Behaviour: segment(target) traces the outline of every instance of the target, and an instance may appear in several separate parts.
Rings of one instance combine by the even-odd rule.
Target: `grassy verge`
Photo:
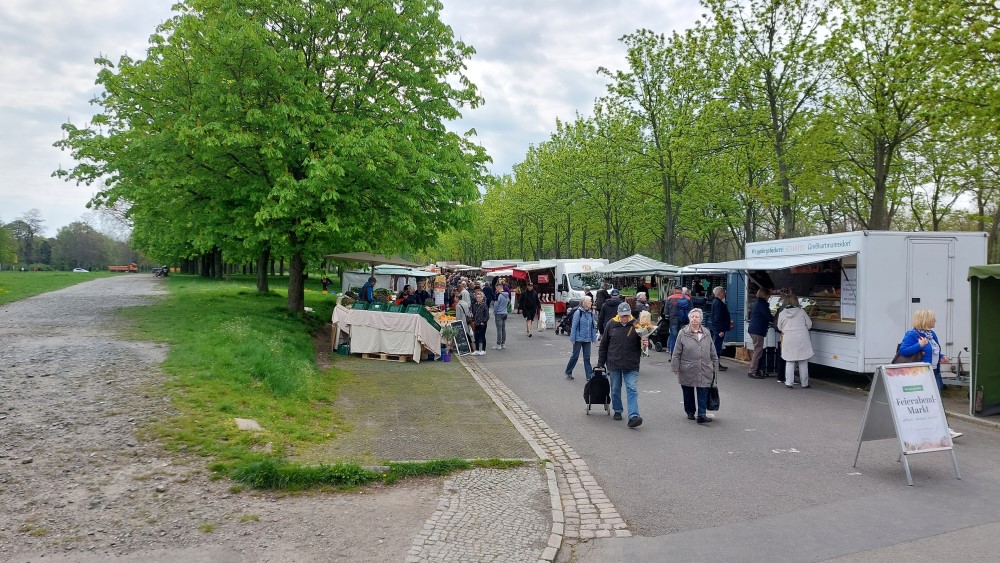
[[[75,273],[71,272],[33,271],[22,272],[18,271],[0,271],[0,304],[12,302],[36,295],[65,288],[80,283],[102,277],[106,277],[114,274],[107,272]]]
[[[319,287],[306,289],[306,305],[316,312],[304,317],[287,313],[284,284],[271,282],[272,292],[259,295],[251,278],[222,282],[191,276],[173,275],[165,281],[170,295],[151,307],[121,312],[132,319],[136,337],[169,343],[171,352],[162,367],[170,376],[165,390],[178,414],[147,429],[148,435],[162,440],[168,449],[198,453],[211,459],[211,469],[250,487],[296,490],[319,486],[354,487],[377,481],[388,482],[416,475],[438,475],[480,464],[502,468],[506,461],[467,462],[460,460],[394,464],[384,474],[370,471],[355,463],[304,464],[287,461],[291,455],[334,439],[345,427],[334,406],[339,384],[352,380],[352,374],[336,369],[322,371],[316,366],[312,332],[328,321],[332,312],[333,298],[320,292]],[[240,431],[233,418],[254,419],[265,429],[261,432]]]

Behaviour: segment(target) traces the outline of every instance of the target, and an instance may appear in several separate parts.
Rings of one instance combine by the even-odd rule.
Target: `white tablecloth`
[[[415,362],[420,362],[421,350],[424,348],[437,354],[440,350],[440,332],[434,329],[427,320],[418,314],[360,310],[349,309],[339,305],[334,308],[333,316],[334,330],[343,330],[351,335],[350,353],[384,353],[389,354],[412,355]]]

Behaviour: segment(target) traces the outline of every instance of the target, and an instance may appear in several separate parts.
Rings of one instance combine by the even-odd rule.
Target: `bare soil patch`
[[[212,479],[203,457],[165,451],[159,443],[146,439],[149,424],[174,414],[168,398],[160,390],[165,377],[158,367],[168,352],[163,345],[123,339],[115,309],[142,306],[157,298],[163,280],[142,274],[122,274],[0,306],[0,508],[0,560],[13,561],[197,561],[403,561],[414,537],[434,510],[443,480],[425,479],[351,493],[315,493],[294,495],[239,491],[232,482]]]

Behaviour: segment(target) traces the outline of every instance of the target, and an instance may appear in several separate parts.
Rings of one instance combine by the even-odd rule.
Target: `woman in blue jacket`
[[[932,330],[936,323],[936,316],[933,310],[922,309],[914,312],[912,319],[912,327],[904,336],[899,348],[899,355],[904,356],[922,355],[917,361],[931,364],[939,390],[943,389],[943,384],[940,367],[941,362],[949,363],[949,359],[943,353],[936,333]]]
[[[767,289],[761,288],[756,292],[756,300],[751,311],[748,329],[753,343],[753,353],[748,373],[749,377],[762,380],[765,376],[759,368],[760,360],[763,354],[765,337],[774,319],[768,301],[770,293]]]
[[[588,382],[593,376],[593,370],[591,364],[591,344],[597,340],[596,325],[592,307],[592,300],[590,296],[584,296],[581,306],[574,310],[570,334],[570,340],[573,344],[573,350],[565,371],[566,379],[574,379],[572,372],[582,351],[585,375]]]

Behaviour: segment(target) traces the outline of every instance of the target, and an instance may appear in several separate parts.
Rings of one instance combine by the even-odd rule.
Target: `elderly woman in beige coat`
[[[783,301],[783,308],[778,317],[776,327],[781,333],[781,357],[786,361],[785,374],[785,386],[789,389],[793,388],[795,365],[798,363],[801,387],[809,388],[808,361],[814,353],[811,343],[809,331],[813,323],[808,315],[800,306],[798,298],[793,295],[786,295]]]
[[[711,421],[706,415],[708,390],[718,369],[718,357],[711,332],[702,324],[703,314],[700,309],[694,307],[689,314],[689,324],[680,330],[676,340],[671,362],[672,369],[682,388],[685,411],[689,420],[696,420],[700,424]],[[697,419],[696,414],[695,395],[697,392]]]

